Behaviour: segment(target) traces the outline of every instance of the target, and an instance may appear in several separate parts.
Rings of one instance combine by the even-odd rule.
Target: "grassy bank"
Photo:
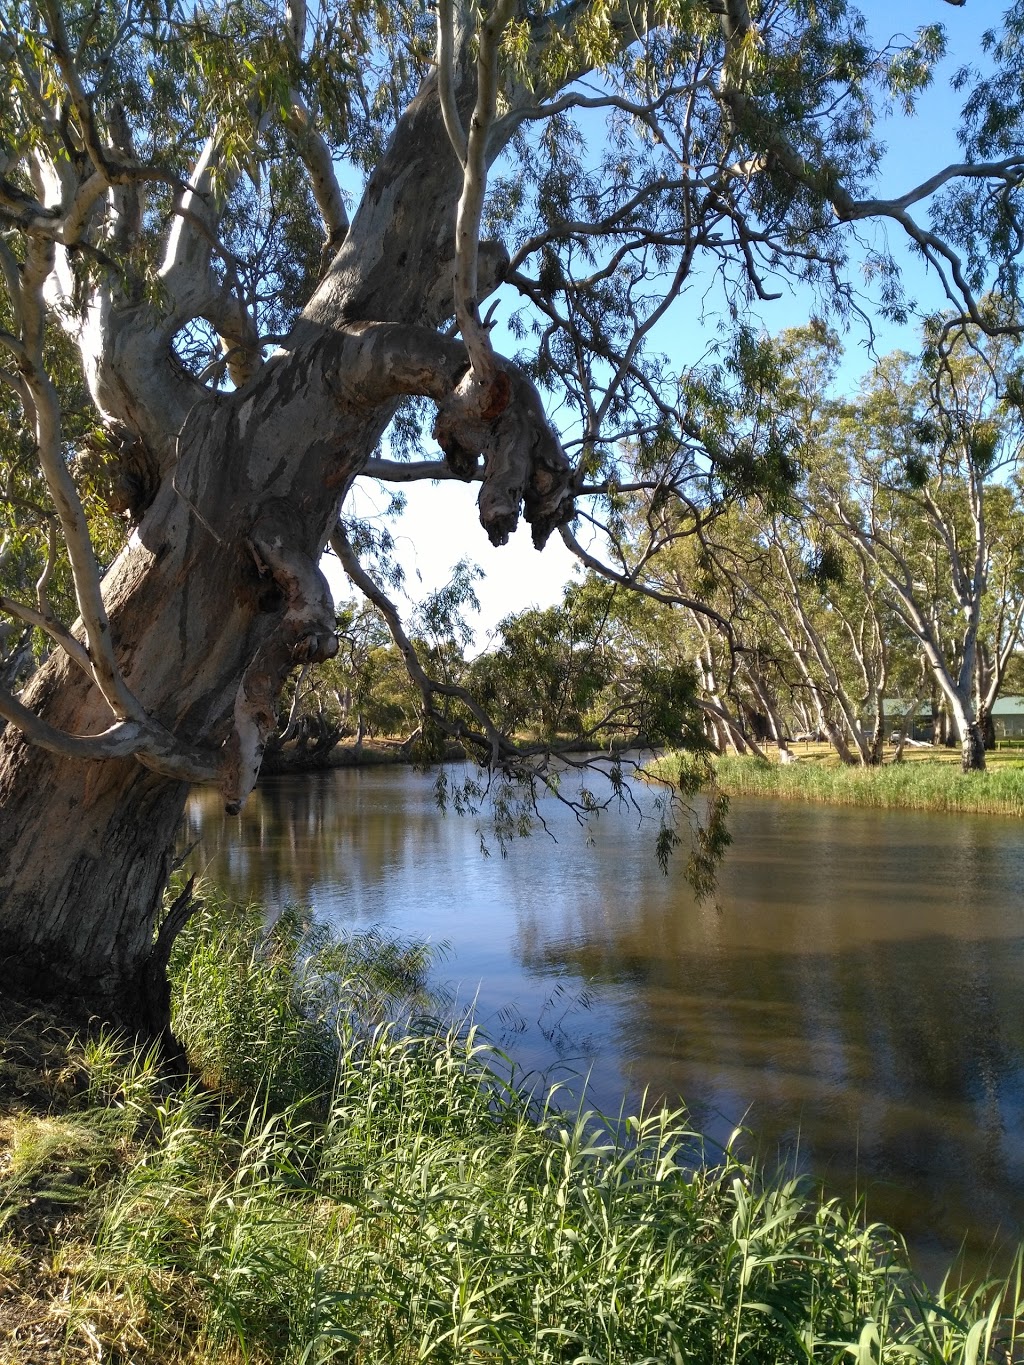
[[[956,812],[993,813],[1019,816],[1024,814],[1024,762],[1008,754],[996,756],[983,773],[961,773],[957,756],[941,757],[914,755],[912,761],[869,768],[842,765],[821,746],[811,751],[797,752],[797,762],[784,765],[747,756],[725,755],[715,759],[716,776],[723,793],[843,805]],[[671,755],[659,761],[666,773],[671,773],[675,759]]]
[[[188,1082],[169,1083],[153,1059],[106,1036],[75,1042],[37,1020],[7,1019],[0,1142],[4,1219],[0,1235],[0,1359],[7,1365],[95,1361],[211,1365],[314,1365],[318,1362],[683,1362],[708,1363],[1016,1361],[1023,1360],[1021,1266],[1009,1282],[931,1296],[911,1274],[899,1239],[795,1181],[764,1175],[733,1150],[693,1169],[699,1142],[680,1111],[629,1121],[618,1140],[591,1114],[563,1117],[501,1076],[502,1064],[473,1031],[432,1020],[423,990],[424,952],[371,937],[340,944],[288,917],[268,938],[259,915],[210,902],[180,945],[174,965],[176,1024],[197,1069]]]

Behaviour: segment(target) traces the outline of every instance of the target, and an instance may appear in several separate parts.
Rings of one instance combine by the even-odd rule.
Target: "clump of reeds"
[[[423,943],[404,942],[372,930],[339,938],[299,910],[288,908],[270,923],[264,907],[238,905],[224,899],[213,888],[204,888],[199,910],[176,942],[170,972],[173,985],[173,1027],[191,1062],[209,1084],[225,1092],[252,1095],[266,1093],[271,1102],[287,1103],[294,1099],[321,1103],[330,1090],[339,1062],[339,1037],[346,1018],[366,1026],[405,1011],[422,999],[432,951]]]
[[[843,765],[837,762],[803,761],[784,765],[747,756],[724,755],[714,760],[716,779],[721,790],[728,795],[748,795],[833,804],[970,813],[1024,814],[1024,765],[994,765],[982,772],[964,773],[954,764],[933,759],[868,767]],[[660,761],[671,771],[672,757]]]
[[[706,1160],[683,1111],[663,1110],[613,1124],[588,1111],[565,1115],[519,1088],[508,1065],[469,1024],[439,1022],[424,1011],[424,950],[371,937],[340,943],[293,916],[268,931],[259,915],[212,903],[181,946],[174,965],[177,1025],[206,1078],[169,1086],[153,1060],[107,1040],[86,1057],[85,1120],[131,1151],[95,1193],[94,1233],[58,1309],[66,1342],[94,1341],[107,1358],[137,1361],[313,1365],[317,1362],[696,1362],[705,1363],[1021,1361],[1022,1274],[971,1289],[929,1294],[910,1270],[899,1238],[797,1180],[767,1176],[732,1146]]]

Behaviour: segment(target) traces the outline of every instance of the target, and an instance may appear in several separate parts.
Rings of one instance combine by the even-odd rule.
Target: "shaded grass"
[[[706,1162],[684,1111],[663,1110],[612,1125],[588,1111],[564,1115],[519,1084],[512,1065],[472,1028],[432,1017],[424,988],[425,950],[371,936],[340,942],[291,914],[267,933],[260,914],[210,900],[175,953],[175,1025],[202,1073],[170,1086],[153,1057],[107,1036],[68,1048],[75,1081],[52,1113],[11,1116],[24,1130],[3,1149],[21,1184],[3,1191],[8,1214],[0,1240],[0,1305],[29,1298],[55,1349],[6,1359],[282,1365],[328,1362],[742,1362],[1023,1361],[1021,1261],[1006,1281],[929,1294],[911,1272],[899,1238],[799,1181],[765,1174],[743,1157],[738,1141]],[[52,1186],[70,1163],[77,1172],[78,1220],[33,1261],[24,1199]]]
[[[963,774],[955,763],[941,759],[915,757],[914,761],[868,768],[848,766],[816,755],[801,755],[796,763],[784,765],[747,756],[723,755],[714,760],[717,783],[723,793],[842,805],[970,813],[1024,815],[1024,762],[1002,760],[981,772]],[[656,764],[669,774],[679,761],[670,754]]]

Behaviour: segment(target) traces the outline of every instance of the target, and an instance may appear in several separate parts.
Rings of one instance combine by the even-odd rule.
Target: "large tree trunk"
[[[974,720],[965,726],[961,742],[961,766],[963,772],[984,771],[986,767],[985,747],[982,726]]]
[[[971,702],[954,693],[946,696],[945,700],[951,714],[961,751],[961,766],[963,772],[986,770],[986,764],[983,722],[974,716]]]
[[[881,690],[876,690],[874,696],[875,711],[871,734],[868,741],[868,764],[879,766],[883,761],[885,745],[885,731],[884,696]],[[899,758],[902,759],[902,750],[906,725],[901,726],[901,739],[899,743]]]
[[[127,681],[150,712],[178,735],[214,751],[233,733],[240,695],[252,712],[269,709],[296,655],[297,639],[282,638],[289,605],[279,575],[261,562],[254,528],[268,520],[298,576],[312,575],[343,495],[393,415],[395,399],[373,367],[389,367],[359,336],[360,319],[432,326],[450,312],[454,214],[462,177],[441,127],[436,96],[429,89],[410,105],[372,179],[345,243],[286,348],[239,393],[205,400],[192,410],[180,436],[178,463],[104,582],[113,638]],[[150,977],[155,929],[187,788],[130,760],[91,762],[62,758],[32,746],[10,725],[0,739],[0,980],[9,988],[78,1002],[130,1025],[151,1028],[164,1005]],[[63,656],[46,664],[23,699],[52,724],[74,734],[96,734],[111,723],[110,711],[82,674]],[[454,348],[441,357],[458,379]]]
[[[993,718],[990,710],[983,707],[979,709],[979,717],[978,722],[984,738],[984,748],[986,752],[994,752],[997,747],[997,740]]]
[[[283,628],[287,605],[275,577],[261,568],[252,545],[253,528],[273,514],[287,530],[289,556],[311,574],[336,513],[337,497],[387,421],[390,409],[355,419],[325,404],[321,388],[331,347],[319,346],[317,355],[300,352],[252,391],[193,414],[182,444],[187,450],[175,486],[168,482],[105,581],[112,635],[129,683],[146,708],[174,733],[215,752],[233,730],[242,678],[256,706],[271,704],[295,658]],[[32,746],[10,725],[0,741],[0,940],[4,983],[38,995],[74,998],[107,1016],[146,1028],[152,1021],[146,970],[173,843],[187,791],[183,783],[150,772],[134,760],[91,762],[62,758]],[[81,672],[61,654],[43,668],[24,699],[51,724],[73,734],[99,733],[111,722],[108,708]],[[249,402],[257,425],[248,440],[238,416]]]
[[[165,1006],[159,975],[151,972],[156,917],[170,868],[170,855],[187,788],[150,772],[132,759],[99,764],[59,759],[27,744],[8,725],[0,759],[0,984],[42,998],[55,998],[148,1032],[160,1027]],[[45,686],[63,691],[64,714],[73,712],[76,699],[81,716],[89,710],[83,687],[58,675],[47,678]]]

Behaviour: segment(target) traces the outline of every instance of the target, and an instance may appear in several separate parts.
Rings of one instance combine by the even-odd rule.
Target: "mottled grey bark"
[[[269,705],[297,656],[298,640],[284,627],[289,613],[285,587],[254,548],[253,534],[271,509],[289,529],[288,554],[312,575],[339,497],[389,417],[387,403],[356,413],[328,401],[327,383],[336,371],[338,344],[327,334],[286,358],[241,395],[202,404],[185,425],[176,477],[168,480],[104,583],[113,640],[126,678],[149,712],[173,732],[216,753],[233,732],[240,681],[249,677]],[[32,745],[10,726],[0,742],[0,964],[4,981],[38,993],[82,996],[108,1014],[131,1017],[139,1012],[137,995],[169,866],[169,853],[186,794],[186,786],[148,771],[133,759],[95,763],[58,757]],[[23,698],[49,723],[72,734],[97,733],[109,723],[109,712],[96,690],[64,656],[54,656]]]
[[[961,766],[963,772],[982,771],[986,769],[985,748],[982,726],[976,721],[972,721],[964,726],[961,744]]]

